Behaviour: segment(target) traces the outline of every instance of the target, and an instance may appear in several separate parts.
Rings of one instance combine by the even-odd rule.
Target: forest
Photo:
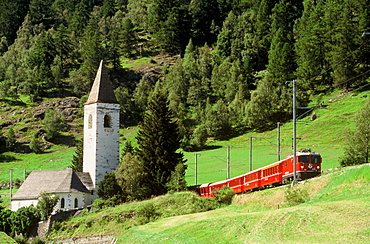
[[[161,90],[166,94],[170,109],[179,127],[181,146],[184,150],[196,150],[204,146],[208,138],[225,139],[250,130],[262,131],[274,127],[277,122],[285,122],[292,117],[292,86],[285,82],[295,80],[298,88],[297,107],[307,106],[313,94],[320,94],[332,89],[350,90],[369,81],[370,47],[370,0],[171,0],[0,0],[0,95],[2,99],[21,100],[27,96],[33,103],[54,96],[75,96],[85,99],[94,79],[100,60],[104,60],[115,89],[115,94],[121,105],[121,126],[135,125],[140,122],[154,91]],[[127,78],[130,70],[122,67],[123,62],[156,56],[171,56],[175,61],[171,64],[157,64],[161,71],[154,75],[141,74],[139,78]],[[158,62],[152,58],[150,62]]]

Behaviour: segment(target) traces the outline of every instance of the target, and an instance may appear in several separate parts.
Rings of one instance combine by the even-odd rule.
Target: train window
[[[303,163],[308,163],[309,162],[308,157],[308,155],[304,156],[299,156],[299,158],[298,162]]]
[[[312,163],[316,164],[319,163],[320,163],[320,157],[316,155],[313,155],[312,158]]]

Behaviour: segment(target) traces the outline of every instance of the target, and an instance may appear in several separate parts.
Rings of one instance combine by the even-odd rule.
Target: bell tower
[[[118,167],[119,161],[119,123],[120,107],[115,96],[107,71],[102,61],[101,62],[96,77],[87,101],[84,106],[84,135],[83,168],[83,172],[89,172],[92,180],[94,184],[94,188],[97,189],[97,184],[104,179],[105,174],[112,172]]]

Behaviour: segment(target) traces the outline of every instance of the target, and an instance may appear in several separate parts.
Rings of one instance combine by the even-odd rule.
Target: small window
[[[61,208],[65,208],[65,200],[63,197],[61,200]]]
[[[315,155],[312,155],[312,163],[316,164],[320,163],[320,157]]]
[[[107,114],[104,116],[104,127],[107,128],[111,128],[111,116]]]
[[[78,208],[78,200],[79,199],[75,198],[74,203],[74,208]]]
[[[88,119],[88,129],[92,129],[92,116],[93,115],[89,114]]]
[[[306,155],[304,156],[300,156],[298,162],[303,163],[309,163],[309,159],[307,154],[307,157]]]

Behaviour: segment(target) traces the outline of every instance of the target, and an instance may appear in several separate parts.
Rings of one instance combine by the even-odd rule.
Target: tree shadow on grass
[[[76,145],[76,141],[75,137],[67,135],[60,135],[51,140],[51,142],[53,142],[55,144],[61,145],[65,145],[70,147],[74,147]]]
[[[2,98],[4,99],[0,99],[0,102],[4,102],[10,104],[8,105],[17,106],[26,106],[27,104],[22,101],[18,100],[14,100],[6,99]]]
[[[0,163],[7,162],[8,162],[21,161],[15,157],[10,155],[6,155],[0,154]]]

